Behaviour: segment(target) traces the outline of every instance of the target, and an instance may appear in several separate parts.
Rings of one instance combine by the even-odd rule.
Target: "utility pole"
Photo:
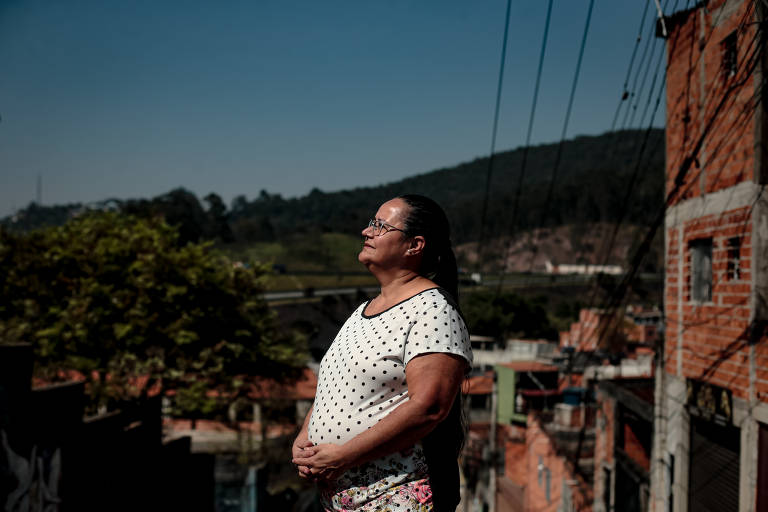
[[[37,175],[36,197],[36,202],[38,206],[42,206],[42,178],[40,174]]]
[[[488,501],[489,507],[488,512],[496,512],[496,466],[497,460],[496,437],[497,407],[498,396],[496,371],[494,369],[493,374],[493,381],[491,397],[490,429],[489,450],[490,463],[489,466],[489,486],[488,484],[489,494]]]

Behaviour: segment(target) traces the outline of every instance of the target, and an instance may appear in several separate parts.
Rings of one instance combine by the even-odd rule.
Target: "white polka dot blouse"
[[[329,443],[342,444],[374,425],[409,397],[404,368],[413,357],[427,353],[451,353],[465,358],[471,366],[472,355],[468,331],[452,300],[441,288],[431,288],[403,301],[378,314],[369,316],[364,314],[367,302],[358,307],[341,328],[321,362],[314,406],[309,427],[309,439],[315,444]]]

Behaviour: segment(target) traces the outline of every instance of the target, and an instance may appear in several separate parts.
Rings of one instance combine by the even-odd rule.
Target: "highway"
[[[505,276],[502,285],[504,289],[517,289],[531,287],[549,287],[566,286],[589,283],[594,279],[595,275],[586,275],[572,274],[566,275],[544,274],[535,274],[521,275]],[[263,293],[264,299],[270,302],[334,295],[349,295],[357,293],[359,289],[367,294],[376,293],[380,290],[374,285],[364,287],[345,287],[298,290],[275,291]],[[474,289],[491,288],[498,286],[500,279],[493,278],[476,285],[467,283],[462,289],[470,292]],[[655,274],[641,274],[640,279],[644,281],[661,280],[663,276]],[[611,276],[616,282],[624,276]]]

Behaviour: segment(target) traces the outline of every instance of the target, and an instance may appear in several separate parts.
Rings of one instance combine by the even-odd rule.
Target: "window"
[[[724,81],[726,81],[736,75],[737,71],[737,33],[735,31],[730,34],[721,42],[722,62],[722,73]]]
[[[709,302],[712,298],[712,238],[693,240],[690,244],[691,260],[691,297],[694,302]]]
[[[741,266],[740,257],[741,241],[739,237],[734,237],[727,240],[727,267],[726,276],[728,280],[737,280],[741,279]]]

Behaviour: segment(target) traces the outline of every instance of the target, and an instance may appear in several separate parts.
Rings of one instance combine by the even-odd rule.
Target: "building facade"
[[[768,267],[768,194],[764,194],[768,175],[766,159],[766,117],[763,86],[765,69],[764,3],[748,0],[710,0],[663,19],[667,38],[667,87],[665,257],[665,342],[656,370],[653,454],[650,470],[652,509],[657,511],[768,510],[765,464],[768,457]]]

